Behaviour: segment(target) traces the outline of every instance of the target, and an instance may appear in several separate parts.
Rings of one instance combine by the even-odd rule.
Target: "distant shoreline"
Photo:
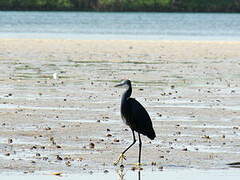
[[[22,12],[26,11],[27,12],[81,12],[104,13],[231,13],[240,13],[240,9],[239,11],[146,11],[142,10],[136,11],[117,11],[99,10],[84,10],[66,9],[54,9],[50,10],[46,9],[0,9],[0,11],[5,12],[12,12],[17,11]]]
[[[103,13],[111,12],[114,13],[125,13],[123,12],[129,13],[133,12],[134,13],[169,13],[240,13],[240,9],[235,11],[184,11],[170,10],[152,11],[137,10],[121,11],[101,10],[97,10],[91,9],[87,10],[75,9],[50,9],[52,10],[46,9],[4,9],[0,8],[0,11],[26,11],[35,12],[33,11],[40,12],[93,12],[98,13],[96,12]]]
[[[6,1],[0,2],[0,11],[82,11],[105,12],[200,12],[207,13],[205,12],[228,13],[240,13],[240,5],[239,1],[235,0],[218,0],[217,4],[214,0],[191,1],[177,0],[156,0],[152,1],[148,0],[137,0],[131,1],[123,0],[119,1],[93,0],[92,1],[86,0],[80,0],[82,1],[74,0],[50,1],[43,0],[33,1],[22,0],[22,1],[13,0],[11,1],[4,0]]]

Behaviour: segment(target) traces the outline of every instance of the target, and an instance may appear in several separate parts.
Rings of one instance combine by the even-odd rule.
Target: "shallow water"
[[[198,180],[209,180],[207,179],[216,180],[224,180],[228,179],[229,180],[236,179],[240,177],[238,169],[225,169],[213,170],[181,169],[169,169],[171,170],[155,171],[148,170],[146,171],[130,171],[121,173],[121,172],[96,173],[70,174],[63,174],[59,177],[50,174],[48,175],[30,175],[32,174],[26,175],[0,175],[0,178],[4,180],[33,180],[31,179],[38,180],[56,180],[60,179],[65,180],[76,180],[80,179],[97,180],[95,179],[102,180],[115,180],[113,179],[120,180],[157,180],[161,179],[168,180],[193,180],[191,179]]]

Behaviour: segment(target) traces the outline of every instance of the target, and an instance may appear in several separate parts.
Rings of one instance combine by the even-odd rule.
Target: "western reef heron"
[[[139,142],[139,152],[138,161],[137,165],[140,166],[141,164],[141,152],[142,144],[140,134],[144,135],[151,139],[152,141],[156,136],[155,131],[154,131],[150,117],[148,113],[145,109],[138,101],[133,98],[130,97],[132,92],[131,80],[125,80],[121,83],[114,86],[117,87],[123,86],[127,88],[125,92],[123,94],[121,100],[121,105],[120,109],[121,115],[123,122],[131,128],[133,136],[133,140],[132,144],[125,149],[120,155],[118,159],[114,164],[117,165],[121,160],[121,166],[124,158],[125,160],[126,158],[124,154],[136,143],[135,132],[139,133],[138,134]]]

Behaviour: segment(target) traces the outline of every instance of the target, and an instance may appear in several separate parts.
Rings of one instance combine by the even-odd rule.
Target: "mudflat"
[[[144,164],[143,168],[163,169],[173,167],[191,167],[203,169],[214,168],[225,168],[227,163],[240,161],[240,50],[240,42],[200,41],[175,41],[81,40],[13,39],[0,39],[0,136],[0,172],[57,172],[72,173],[109,170],[114,169],[113,163],[121,152],[125,148],[132,142],[132,134],[128,127],[123,124],[119,112],[121,94],[125,89],[118,89],[113,86],[122,79],[127,78],[132,79],[133,91],[132,97],[134,97],[144,105],[151,116],[157,137],[152,141],[143,136],[142,160]],[[138,158],[138,143],[126,153],[125,167],[131,169]]]

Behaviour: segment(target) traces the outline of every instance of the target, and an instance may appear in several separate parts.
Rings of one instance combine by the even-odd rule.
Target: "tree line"
[[[240,12],[240,0],[0,0],[0,10],[51,10],[74,11],[122,11],[120,12],[129,11],[138,11],[161,12]]]

